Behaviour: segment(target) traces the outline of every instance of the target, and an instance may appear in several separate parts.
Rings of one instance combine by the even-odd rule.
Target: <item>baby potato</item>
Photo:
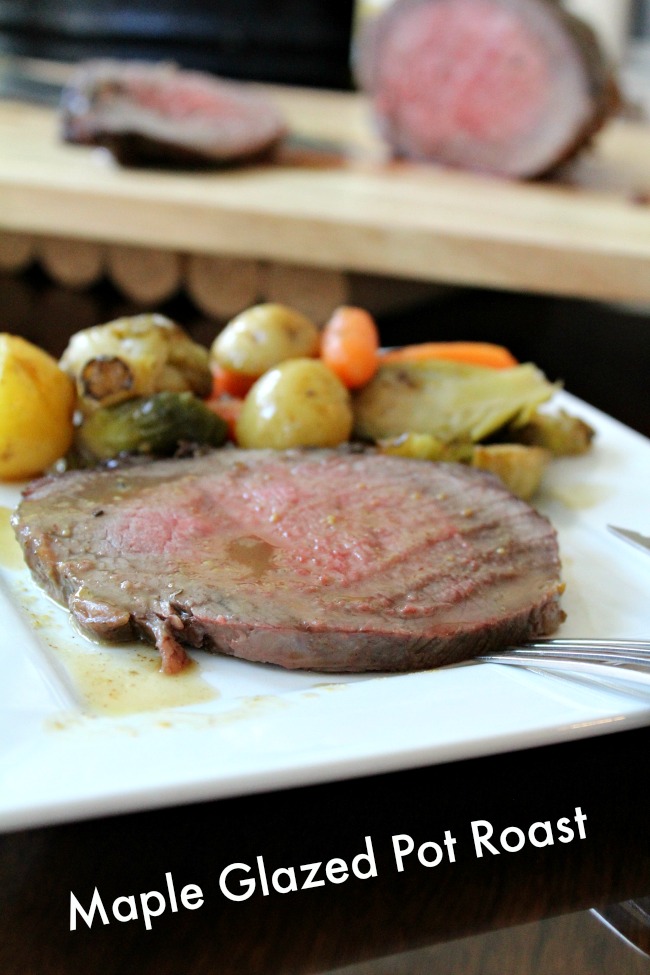
[[[4,480],[22,480],[39,474],[68,451],[73,437],[72,417],[75,404],[75,390],[73,380],[65,374],[55,359],[36,346],[18,336],[2,333],[0,337],[0,478]]]
[[[210,352],[212,361],[218,365],[233,372],[257,378],[276,365],[288,359],[318,355],[320,339],[318,328],[309,318],[288,306],[277,303],[264,303],[246,309],[229,322],[213,342]]]
[[[285,449],[295,447],[332,447],[346,441],[350,436],[353,419],[349,394],[342,382],[319,360],[307,358],[289,359],[268,371],[256,381],[246,397],[236,425],[236,440],[243,448],[264,448]]]

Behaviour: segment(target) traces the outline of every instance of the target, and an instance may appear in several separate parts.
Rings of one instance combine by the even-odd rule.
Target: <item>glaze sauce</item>
[[[149,711],[174,709],[215,699],[220,695],[202,676],[199,666],[194,662],[189,663],[180,674],[169,676],[161,673],[159,652],[144,645],[136,647],[104,647],[92,645],[86,649],[69,647],[58,641],[53,649],[67,670],[85,711],[106,716],[121,716]]]
[[[7,569],[14,570],[24,568],[25,564],[21,548],[16,538],[10,522],[12,511],[8,507],[0,506],[0,566]]]

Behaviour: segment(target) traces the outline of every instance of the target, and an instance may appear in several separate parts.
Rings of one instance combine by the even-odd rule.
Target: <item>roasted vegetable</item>
[[[488,444],[473,444],[469,442],[456,442],[447,444],[431,434],[404,434],[396,439],[379,442],[379,448],[382,452],[416,459],[440,462],[460,462],[491,472],[498,476],[512,492],[522,498],[529,500],[539,488],[544,471],[551,458],[550,452],[544,448],[508,443]]]
[[[21,337],[4,333],[0,335],[0,479],[9,480],[24,479],[41,473],[68,450],[73,436],[72,418],[75,400],[74,385],[50,355]]]
[[[379,449],[384,453],[410,458],[434,461],[461,462],[470,463],[473,455],[474,445],[468,441],[447,444],[431,434],[407,433],[393,439],[379,441]]]
[[[535,412],[525,424],[510,431],[512,439],[524,444],[544,447],[556,456],[563,456],[583,454],[589,450],[595,431],[584,421],[562,410],[555,414]]]
[[[192,340],[182,328],[164,316],[157,314],[143,314],[122,318],[77,332],[72,336],[59,364],[76,382],[79,405],[84,413],[138,396],[146,396],[163,391],[178,392],[188,391],[200,396],[208,396],[212,386],[208,349]]]
[[[478,444],[474,446],[471,463],[475,467],[492,472],[502,480],[512,493],[529,501],[539,488],[543,474],[552,456],[546,449],[540,447],[509,444]]]
[[[491,343],[475,341],[429,341],[388,350],[382,354],[382,362],[386,364],[398,362],[412,362],[442,359],[455,362],[492,368],[508,368],[519,364],[512,353],[505,347]]]
[[[236,425],[236,438],[239,445],[246,448],[269,447],[279,449],[295,447],[333,447],[349,439],[352,426],[352,413],[348,391],[340,380],[319,360],[307,358],[287,360],[264,374],[253,386],[246,397]]]
[[[499,370],[443,361],[389,364],[381,367],[373,379],[353,397],[354,435],[366,440],[380,440],[395,437],[405,433],[429,433],[446,443],[457,441],[481,441],[508,423],[524,424],[541,403],[549,399],[556,389],[533,364],[526,364]]]
[[[265,303],[248,308],[231,320],[213,342],[210,352],[212,361],[225,369],[257,379],[271,368],[288,359],[315,356],[319,351],[320,337],[317,327],[310,319],[286,305],[275,303]]]
[[[365,385],[376,373],[379,363],[379,350],[380,336],[375,320],[366,310],[355,306],[343,305],[336,309],[324,326],[321,334],[320,355],[321,359],[341,380],[348,389],[358,389]]]
[[[161,392],[148,397],[140,397],[96,410],[83,421],[77,432],[76,445],[81,455],[90,461],[111,459],[123,453],[146,455],[171,455],[184,443],[205,444],[216,447],[223,444],[228,434],[227,422],[217,415],[191,393]]]

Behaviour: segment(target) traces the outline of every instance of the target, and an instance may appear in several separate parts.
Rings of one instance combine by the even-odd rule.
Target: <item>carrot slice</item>
[[[215,363],[211,363],[211,368],[213,379],[213,384],[211,398],[217,398],[220,396],[225,395],[237,398],[243,398],[247,393],[255,381],[255,378],[227,369]]]
[[[373,317],[364,309],[352,306],[342,306],[337,308],[322,330],[320,358],[339,378],[347,388],[354,389],[362,386],[370,380],[377,370],[379,359],[379,333]]]
[[[492,343],[469,341],[451,341],[449,342],[427,342],[419,344],[409,345],[387,351],[381,355],[380,363],[426,361],[432,359],[441,359],[491,368],[509,368],[518,364],[517,360],[507,348]]]
[[[236,424],[243,405],[243,399],[226,395],[222,396],[212,397],[204,401],[204,405],[223,419],[228,424],[229,440],[236,441],[235,433]]]

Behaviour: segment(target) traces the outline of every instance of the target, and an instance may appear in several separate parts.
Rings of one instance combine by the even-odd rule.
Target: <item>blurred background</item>
[[[69,62],[96,56],[174,60],[185,67],[204,69],[230,77],[294,85],[345,90],[354,87],[349,60],[356,19],[368,11],[349,0],[334,4],[326,0],[181,0],[109,0],[0,0],[0,58],[24,57]],[[518,358],[535,360],[553,379],[562,379],[569,390],[649,436],[650,414],[647,405],[650,308],[481,289],[431,287],[411,292],[409,300],[387,302],[378,322],[384,344],[400,344],[434,337],[484,339],[509,345]],[[23,333],[60,354],[72,332],[144,308],[105,279],[83,289],[66,287],[46,274],[39,265],[31,265],[15,270],[0,270],[0,329]],[[620,65],[625,91],[635,111],[647,116],[650,106],[650,0],[565,0],[568,4],[595,22]],[[161,298],[156,307],[176,318],[199,338],[211,342],[220,323],[196,306],[186,294],[178,292]]]
[[[343,0],[335,5],[327,0],[219,0],[158,0],[154,4],[146,0],[0,0],[0,50],[11,53],[72,61],[89,56],[116,56],[175,60],[187,67],[206,69],[232,77],[341,88],[350,86],[349,51],[354,0]]]
[[[154,4],[148,0],[0,0],[0,53],[70,61],[92,56],[138,57],[175,60],[185,66],[200,68],[238,78],[345,89],[351,86],[349,53],[355,19],[385,4],[384,0],[342,0],[336,4],[323,0],[158,0]],[[634,39],[650,35],[650,0],[564,0],[566,6],[604,29],[606,44],[620,48],[620,32]]]

